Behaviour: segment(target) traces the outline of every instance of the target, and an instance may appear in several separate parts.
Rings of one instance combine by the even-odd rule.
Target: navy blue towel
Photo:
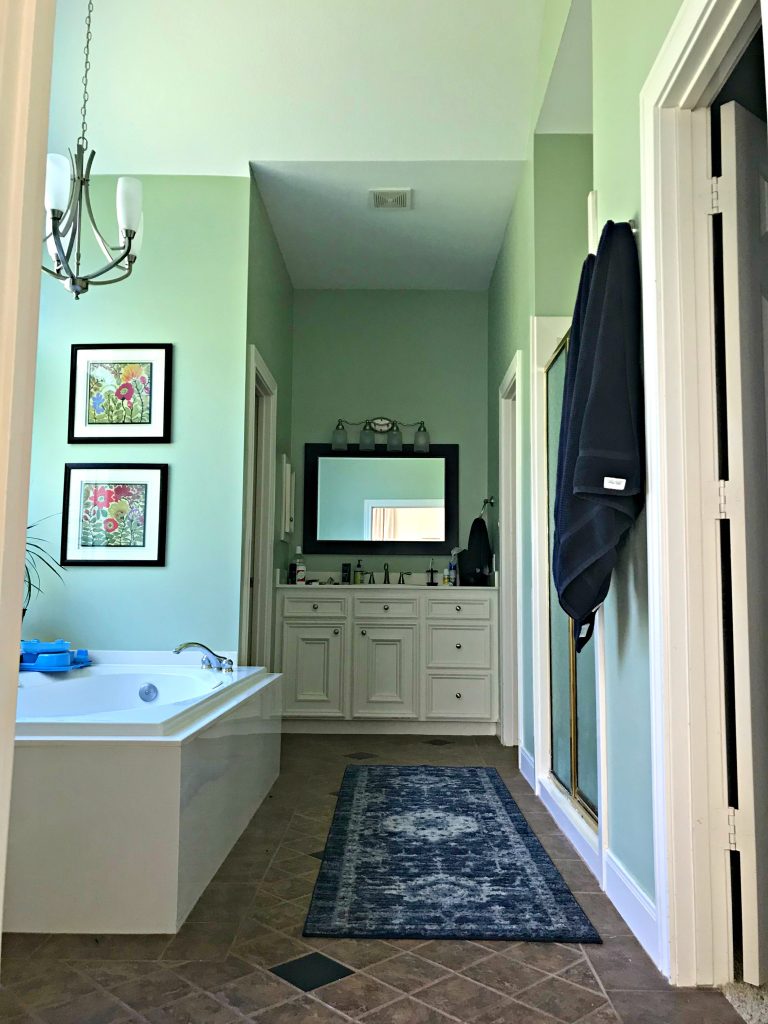
[[[562,607],[577,625],[577,651],[589,640],[594,613],[606,596],[622,539],[634,523],[644,504],[645,466],[641,356],[642,334],[640,274],[636,243],[630,225],[608,222],[603,231],[588,286],[586,311],[581,314],[581,288],[575,314],[578,347],[566,370],[573,373],[572,391],[568,396],[567,421],[561,428],[562,467],[558,461],[558,493],[556,497],[556,546],[552,573]]]

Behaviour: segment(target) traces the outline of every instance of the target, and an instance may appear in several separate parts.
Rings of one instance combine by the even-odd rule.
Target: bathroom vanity
[[[284,732],[455,734],[495,734],[498,717],[498,667],[497,662],[498,596],[495,588],[400,585],[340,585],[316,587],[281,585],[277,587],[277,670],[283,673]]]

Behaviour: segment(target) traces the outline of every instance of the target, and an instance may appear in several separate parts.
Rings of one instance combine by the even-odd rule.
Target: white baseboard
[[[662,958],[660,957],[658,924],[655,905],[616,856],[610,850],[606,850],[604,857],[604,880],[605,892],[656,966],[661,969]]]
[[[601,880],[601,861],[597,831],[581,816],[572,803],[557,787],[555,783],[549,779],[540,779],[537,793],[558,826],[575,848],[576,852],[599,881]]]
[[[521,745],[519,748],[519,768],[521,773],[530,786],[535,792],[535,764],[533,756]]]
[[[473,722],[425,721],[400,721],[384,720],[368,721],[289,719],[283,718],[282,733],[301,734],[374,735],[475,736],[495,736],[497,728],[496,723]]]

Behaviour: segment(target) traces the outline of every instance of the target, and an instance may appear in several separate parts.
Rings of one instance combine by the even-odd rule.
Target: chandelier
[[[116,202],[119,245],[110,245],[97,226],[91,205],[90,178],[95,152],[88,152],[87,121],[89,58],[93,1],[89,0],[87,7],[84,55],[83,93],[81,133],[77,140],[75,154],[70,149],[68,158],[58,154],[48,154],[45,186],[46,234],[44,239],[53,267],[42,264],[43,271],[60,281],[78,299],[90,286],[115,283],[129,277],[139,254],[143,237],[142,183],[134,177],[118,177],[116,191]],[[107,261],[103,266],[88,273],[81,272],[83,232],[87,219],[95,238]]]

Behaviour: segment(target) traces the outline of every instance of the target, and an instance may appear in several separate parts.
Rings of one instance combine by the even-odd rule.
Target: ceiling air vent
[[[413,205],[413,190],[409,188],[385,188],[383,189],[370,189],[369,194],[369,204],[372,208],[384,210],[398,210],[411,209]]]

